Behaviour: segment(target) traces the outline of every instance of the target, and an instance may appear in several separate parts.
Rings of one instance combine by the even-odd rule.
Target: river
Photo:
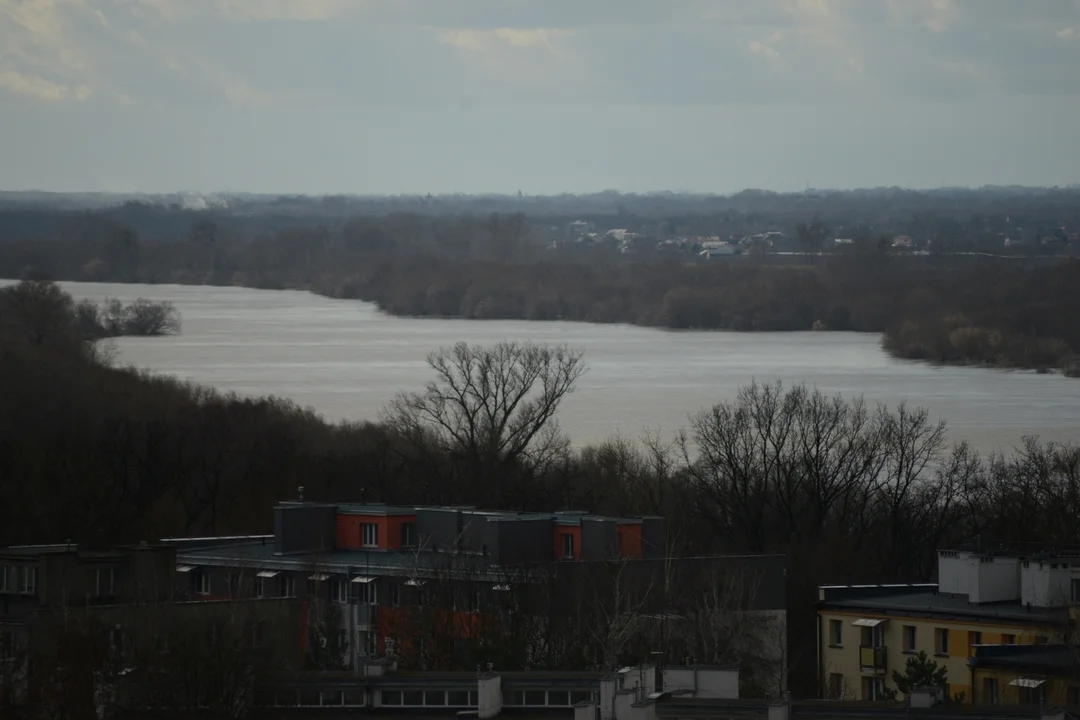
[[[758,333],[678,332],[619,325],[594,325],[564,322],[489,321],[397,318],[380,313],[372,304],[326,298],[300,291],[268,291],[231,287],[66,283],[61,285],[78,299],[115,297],[128,302],[138,297],[172,301],[183,314],[183,334],[173,337],[116,339],[119,362],[174,375],[224,390],[253,395],[275,394],[312,408],[329,420],[373,420],[398,390],[419,390],[431,376],[424,361],[429,351],[461,341],[488,345],[503,340],[563,343],[584,350],[589,370],[560,411],[561,426],[579,445],[618,435],[634,439],[647,429],[671,433],[687,424],[688,415],[715,403],[732,399],[740,386],[755,380],[806,383],[825,392],[864,397],[872,403],[921,405],[948,422],[951,439],[966,439],[982,451],[1013,448],[1027,433],[1065,442],[1080,439],[1080,381],[1050,374],[935,366],[894,359],[882,352],[877,335],[827,332]]]

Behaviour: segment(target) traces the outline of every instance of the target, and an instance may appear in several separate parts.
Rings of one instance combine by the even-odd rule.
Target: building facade
[[[818,669],[823,698],[867,700],[889,700],[895,695],[894,671],[904,676],[908,660],[922,653],[947,670],[948,696],[954,700],[969,703],[999,702],[1006,695],[984,698],[977,680],[975,659],[980,648],[1044,645],[1063,642],[1068,634],[1069,607],[1080,598],[1080,561],[1045,557],[1027,557],[956,551],[939,551],[938,584],[855,586],[824,586],[819,588],[818,615]],[[1006,671],[999,662],[995,672]],[[1019,677],[1017,668],[1009,682]]]
[[[328,667],[353,668],[374,658],[395,657],[403,667],[419,670],[463,669],[489,661],[502,668],[549,667],[611,667],[642,659],[658,647],[687,646],[676,659],[717,664],[731,648],[693,647],[692,626],[707,617],[736,626],[715,628],[717,637],[737,636],[748,651],[766,646],[770,669],[744,679],[778,691],[787,685],[786,584],[784,556],[673,558],[666,550],[662,517],[601,517],[578,512],[514,513],[463,507],[395,507],[376,504],[285,502],[274,508],[274,535],[235,538],[167,539],[177,549],[176,590],[190,599],[295,598],[307,601],[314,615],[312,644],[328,647]],[[741,637],[757,627],[761,632],[753,639]],[[730,619],[743,612],[741,623]]]

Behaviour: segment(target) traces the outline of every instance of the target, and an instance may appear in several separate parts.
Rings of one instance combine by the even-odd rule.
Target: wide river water
[[[398,390],[419,390],[431,376],[424,359],[431,350],[460,341],[487,345],[503,340],[566,344],[584,350],[589,370],[561,409],[560,422],[576,443],[594,442],[617,434],[634,439],[648,429],[671,433],[687,424],[689,414],[734,397],[739,387],[756,380],[809,384],[825,392],[864,397],[870,403],[921,405],[948,422],[951,439],[967,439],[982,451],[1014,448],[1027,433],[1070,443],[1080,439],[1080,381],[1056,375],[935,366],[892,359],[881,350],[877,335],[827,332],[772,333],[678,332],[619,325],[594,325],[564,322],[489,321],[397,318],[383,314],[369,303],[330,299],[299,291],[266,291],[228,287],[62,283],[77,298],[133,300],[138,297],[174,302],[183,315],[183,333],[171,338],[118,338],[119,361],[242,394],[283,396],[332,420],[373,420]]]

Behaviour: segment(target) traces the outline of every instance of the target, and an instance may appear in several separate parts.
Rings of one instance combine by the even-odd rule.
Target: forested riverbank
[[[0,247],[0,276],[96,281],[234,285],[257,288],[302,288],[331,297],[369,300],[391,315],[623,323],[663,328],[750,331],[853,331],[883,333],[885,350],[897,357],[941,363],[1049,370],[1072,368],[1080,351],[1080,322],[1073,311],[1080,301],[1080,260],[952,254],[940,251],[924,254],[893,251],[889,236],[868,227],[855,228],[850,242],[823,253],[821,225],[799,225],[804,252],[782,256],[759,252],[717,260],[702,260],[685,244],[638,242],[627,252],[606,243],[552,247],[541,241],[551,230],[519,214],[485,216],[394,214],[323,223],[319,218],[246,220],[247,226],[227,215],[136,206],[120,212],[74,213],[40,223],[45,235],[25,235],[33,223],[16,224]],[[142,236],[133,228],[140,223],[148,229]]]

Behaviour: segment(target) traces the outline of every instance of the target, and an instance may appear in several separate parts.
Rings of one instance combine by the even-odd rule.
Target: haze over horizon
[[[0,125],[0,188],[66,191],[303,193],[307,194],[500,193],[553,194],[604,190],[730,193],[749,187],[783,191],[813,187],[1071,185],[1080,179],[1080,0],[590,0],[0,0]]]

